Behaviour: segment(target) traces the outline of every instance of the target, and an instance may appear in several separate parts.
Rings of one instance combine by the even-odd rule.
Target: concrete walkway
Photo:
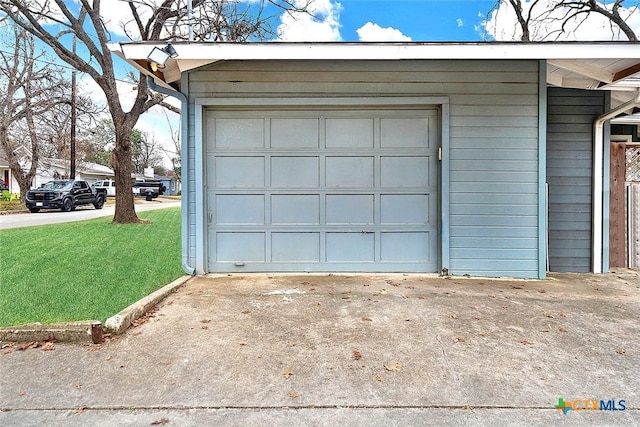
[[[22,351],[6,344],[0,355],[0,425],[188,425],[385,425],[640,425],[640,277],[630,270],[602,275],[553,275],[546,281],[528,281],[450,278],[416,275],[260,275],[195,277],[167,299],[147,321],[103,345],[52,345]],[[584,400],[601,402],[618,411],[582,410]],[[566,415],[554,408],[560,398],[575,405]]]

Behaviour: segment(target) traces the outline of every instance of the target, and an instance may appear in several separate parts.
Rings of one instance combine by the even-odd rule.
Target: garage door
[[[438,127],[436,110],[403,110],[352,109],[348,110],[237,111],[229,110],[207,110],[205,115],[207,157],[206,166],[208,231],[206,248],[210,272],[248,271],[345,271],[380,272],[403,271],[433,272],[437,270],[438,246]]]

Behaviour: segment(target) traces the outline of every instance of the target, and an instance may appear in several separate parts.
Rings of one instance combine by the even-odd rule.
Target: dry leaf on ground
[[[283,375],[285,379],[289,379],[293,374],[293,372],[291,371],[285,371]]]
[[[393,363],[391,364],[387,364],[383,365],[385,369],[385,370],[395,372],[401,371],[402,365],[401,363]]]

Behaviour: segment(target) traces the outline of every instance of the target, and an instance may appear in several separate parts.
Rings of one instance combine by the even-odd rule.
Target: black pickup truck
[[[86,181],[76,180],[55,180],[47,183],[41,188],[30,190],[27,192],[25,202],[28,209],[33,213],[37,212],[41,209],[60,209],[65,212],[73,210],[78,206],[91,204],[97,209],[102,209],[107,196],[106,188],[92,188]]]

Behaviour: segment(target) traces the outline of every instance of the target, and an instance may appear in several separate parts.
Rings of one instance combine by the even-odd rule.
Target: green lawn
[[[111,217],[79,222],[6,230],[0,231],[0,326],[39,322],[46,323],[81,320],[105,320],[139,299],[162,287],[184,274],[181,268],[180,237],[180,208],[172,208],[138,213],[139,218],[152,220],[151,224],[112,225]]]

